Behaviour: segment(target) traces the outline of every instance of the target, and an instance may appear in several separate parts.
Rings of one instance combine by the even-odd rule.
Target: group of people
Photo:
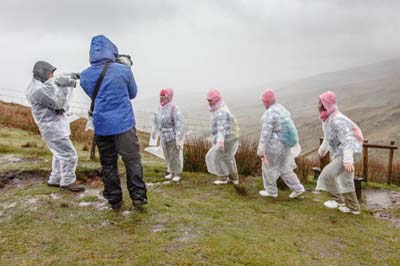
[[[121,156],[126,168],[127,187],[134,206],[140,208],[147,203],[146,188],[143,177],[140,149],[135,127],[135,118],[130,101],[136,97],[137,88],[130,65],[118,59],[119,55],[117,47],[104,35],[92,37],[90,52],[90,67],[79,74],[75,73],[54,76],[55,67],[48,63],[40,61],[35,64],[33,70],[33,79],[26,92],[28,100],[32,106],[32,113],[43,138],[53,155],[52,171],[48,181],[48,186],[57,186],[75,192],[84,190],[82,186],[77,185],[75,171],[77,163],[77,154],[70,139],[69,123],[65,115],[68,110],[68,101],[78,78],[82,88],[92,100],[91,112],[93,119],[95,141],[99,149],[104,187],[104,196],[111,205],[112,209],[121,209],[122,193],[117,165],[118,155]],[[336,95],[329,91],[319,96],[318,106],[324,134],[324,140],[319,149],[319,156],[325,156],[329,150],[333,161],[320,173],[316,189],[328,191],[333,198],[323,203],[327,208],[336,208],[345,213],[360,214],[360,207],[355,193],[354,182],[354,156],[361,154],[363,138],[361,131],[357,125],[338,110],[336,103]],[[300,182],[294,170],[296,166],[295,159],[301,151],[298,133],[289,111],[277,101],[273,90],[266,90],[261,97],[262,103],[266,109],[261,119],[262,126],[257,153],[262,161],[262,176],[264,187],[259,193],[263,197],[278,197],[276,181],[280,177],[292,191],[289,198],[296,198],[305,192],[305,188]],[[210,89],[207,95],[211,116],[211,147],[205,158],[208,172],[217,176],[216,185],[230,184],[238,184],[238,173],[235,156],[239,146],[239,126],[234,116],[222,99],[221,93],[216,89]],[[168,166],[168,174],[164,177],[179,183],[183,169],[183,153],[185,138],[185,122],[181,110],[173,101],[174,91],[170,88],[160,90],[160,106],[155,114],[150,143],[156,144],[159,136],[162,150]]]

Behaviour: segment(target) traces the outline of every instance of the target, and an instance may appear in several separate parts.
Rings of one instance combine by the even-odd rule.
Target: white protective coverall
[[[76,178],[75,172],[78,158],[77,153],[70,139],[70,128],[69,121],[65,114],[69,107],[68,102],[72,94],[72,91],[76,84],[75,78],[74,74],[56,76],[47,80],[48,72],[52,72],[56,69],[46,62],[38,62],[34,68],[34,77],[26,91],[26,96],[28,101],[32,107],[32,114],[35,122],[39,128],[42,137],[48,146],[53,155],[52,166],[52,171],[48,183],[55,185],[67,186],[75,182]]]

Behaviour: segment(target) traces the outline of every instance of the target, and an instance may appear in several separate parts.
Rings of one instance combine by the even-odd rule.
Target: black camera
[[[118,55],[118,56],[116,60],[116,63],[118,63],[126,65],[130,67],[133,65],[133,62],[130,55],[127,55],[122,54]]]

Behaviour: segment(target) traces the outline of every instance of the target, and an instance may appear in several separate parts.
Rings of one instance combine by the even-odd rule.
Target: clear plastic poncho
[[[215,111],[211,112],[211,142],[213,145],[219,142],[223,142],[226,136],[233,135],[237,138],[239,137],[239,131],[240,129],[236,119],[230,111],[228,107],[222,102],[217,106]]]
[[[319,177],[316,189],[327,191],[333,193],[346,193],[355,191],[354,180],[354,172],[345,172],[344,164],[354,164],[354,154],[361,154],[362,150],[362,141],[357,139],[357,135],[362,135],[357,125],[347,117],[338,111],[329,115],[327,119],[323,124],[324,140],[319,149],[319,153],[322,157],[329,151],[331,154],[332,161],[324,168]]]
[[[331,155],[332,160],[338,157],[343,157],[343,162],[348,163],[354,163],[353,154],[361,154],[362,150],[362,142],[357,139],[354,130],[359,127],[351,120],[340,112],[336,112],[331,114],[330,114],[326,121],[322,125],[323,130],[324,134],[324,140],[320,148],[320,155],[325,155],[329,151]]]
[[[164,106],[160,106],[158,111],[154,117],[152,133],[153,139],[157,140],[159,134],[160,136],[160,141],[165,143],[174,140],[178,142],[183,142],[185,134],[185,124],[184,119],[179,107],[174,104],[175,103],[170,102]]]
[[[239,146],[238,138],[240,128],[235,118],[226,105],[222,101],[211,114],[211,142],[212,146],[205,157],[208,172],[221,177],[230,175],[231,174],[238,174],[235,156]],[[216,144],[219,142],[224,142],[224,150],[218,150]]]
[[[33,117],[41,133],[42,138],[50,141],[62,138],[70,135],[70,130],[69,121],[65,114],[69,108],[69,104],[76,81],[67,75],[60,75],[52,78],[43,83],[35,79],[32,80],[26,91],[26,96],[29,103],[31,104]]]
[[[297,131],[290,116],[290,112],[284,107],[278,103],[273,103],[265,112],[261,119],[262,123],[262,128],[259,143],[259,148],[265,152],[269,164],[264,167],[263,168],[271,178],[275,179],[281,175],[281,174],[289,172],[296,168],[295,157],[297,157],[300,152],[300,146],[298,142],[298,138]],[[286,142],[287,135],[295,135],[291,139],[296,139],[297,143],[291,147]],[[288,134],[288,127],[293,131]]]

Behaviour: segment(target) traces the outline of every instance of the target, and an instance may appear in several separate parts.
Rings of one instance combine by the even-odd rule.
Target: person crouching
[[[332,161],[322,170],[318,180],[316,189],[326,191],[331,194],[332,199],[325,202],[324,205],[329,208],[336,208],[345,213],[360,214],[360,206],[355,192],[354,177],[355,173],[354,162],[354,155],[360,155],[362,152],[363,137],[360,128],[346,116],[339,112],[336,102],[336,94],[330,91],[328,91],[320,95],[318,104],[318,108],[322,122],[322,126],[324,134],[324,139],[319,149],[319,156],[324,157],[329,151],[331,156]]]

